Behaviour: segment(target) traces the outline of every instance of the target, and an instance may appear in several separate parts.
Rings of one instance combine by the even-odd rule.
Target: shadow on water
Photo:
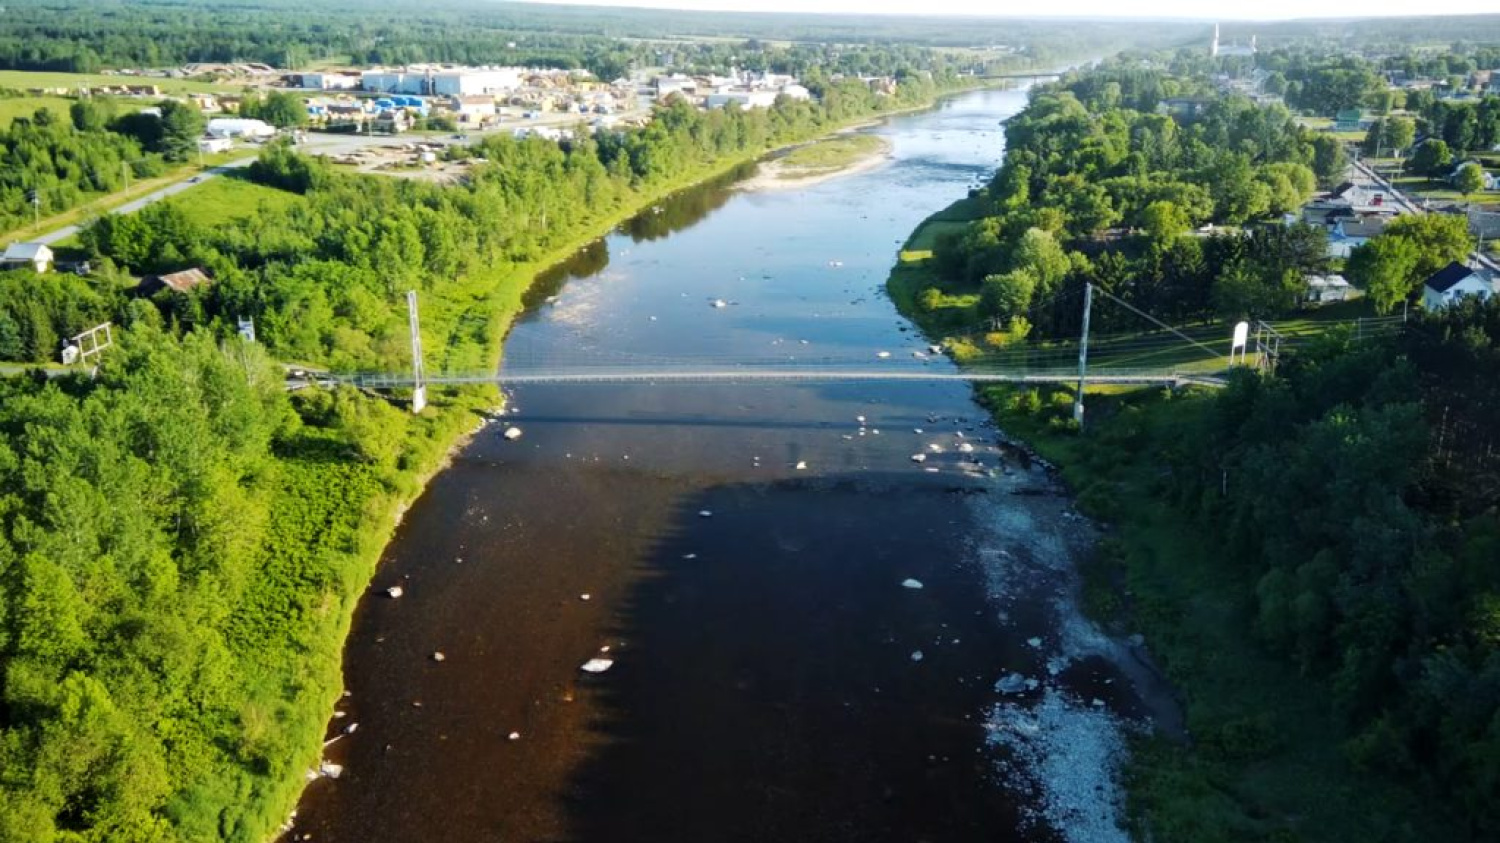
[[[969,518],[952,483],[924,483],[903,475],[717,486],[682,500],[619,607],[610,635],[615,668],[584,683],[596,711],[597,748],[572,775],[565,796],[568,841],[839,841],[1004,840],[1018,824],[1018,806],[992,780],[981,721],[995,662],[1007,645],[989,617],[978,571],[954,562]],[[901,587],[907,577],[922,581],[921,590]],[[892,529],[871,532],[871,523],[887,523]]]

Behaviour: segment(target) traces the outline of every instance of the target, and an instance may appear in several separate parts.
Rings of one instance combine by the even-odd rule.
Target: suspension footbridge
[[[540,350],[508,346],[504,364],[497,370],[428,372],[423,367],[414,299],[412,303],[413,366],[410,371],[321,374],[315,379],[375,390],[412,389],[418,397],[413,406],[419,410],[428,386],[480,384],[649,385],[734,383],[955,382],[1072,386],[1081,397],[1083,386],[1223,386],[1235,366],[1272,367],[1280,355],[1331,331],[1343,330],[1353,338],[1372,339],[1401,330],[1402,316],[1338,320],[1313,318],[1278,322],[1173,326],[1091,285],[1064,295],[1083,295],[1082,327],[1078,340],[994,346],[985,336],[959,338],[937,345],[828,353],[788,340],[783,353],[751,355],[741,353],[702,351],[693,354],[651,355],[597,347]],[[1114,314],[1149,324],[1148,330],[1090,335],[1089,310],[1094,296],[1119,308]],[[288,382],[293,389],[308,382],[305,378]]]

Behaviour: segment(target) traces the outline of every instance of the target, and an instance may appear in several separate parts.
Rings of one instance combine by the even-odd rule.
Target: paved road
[[[148,205],[191,188],[194,184],[220,175],[227,171],[245,167],[257,159],[254,155],[207,170],[198,174],[184,177],[181,181],[173,183],[113,209],[112,213],[133,213]],[[71,237],[81,229],[78,225],[69,225],[33,239],[33,242],[52,244]]]
[[[1386,179],[1362,161],[1355,161],[1353,167],[1357,181],[1376,184],[1388,190],[1402,207],[1406,213],[1419,214],[1428,212],[1425,206],[1419,205],[1403,193],[1391,182]],[[1475,251],[1470,254],[1471,262],[1500,275],[1500,264],[1481,252]]]

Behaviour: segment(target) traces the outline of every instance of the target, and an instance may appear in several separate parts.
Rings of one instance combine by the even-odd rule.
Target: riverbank
[[[745,191],[766,191],[804,188],[831,180],[874,170],[886,165],[892,160],[890,143],[873,135],[840,133],[793,149],[785,155],[762,162],[754,176],[739,183],[738,188]]]
[[[1002,432],[1056,467],[1081,512],[1106,526],[1106,537],[1079,564],[1083,605],[1090,618],[1113,636],[1135,636],[1162,666],[1182,701],[1186,742],[1161,733],[1131,735],[1123,780],[1132,830],[1138,838],[1165,841],[1296,839],[1316,841],[1374,838],[1401,824],[1430,831],[1445,826],[1415,795],[1348,763],[1347,732],[1332,706],[1329,681],[1303,674],[1262,646],[1256,636],[1252,601],[1257,585],[1223,548],[1225,537],[1207,532],[1165,497],[1162,455],[1203,416],[1215,412],[1216,393],[1201,389],[1111,388],[1089,389],[1089,431],[1081,436],[1071,422],[1072,391],[1064,387],[977,387],[978,398]],[[947,335],[971,322],[977,296],[954,295],[930,260],[937,237],[961,230],[977,209],[961,201],[928,217],[906,241],[886,285],[899,310],[932,340],[942,341],[961,367],[972,339]]]
[[[301,790],[302,772],[319,764],[321,741],[310,739],[312,731],[322,732],[323,739],[336,740],[346,721],[328,719],[328,713],[346,700],[340,675],[341,655],[357,607],[406,508],[423,494],[429,480],[481,429],[484,417],[500,402],[495,387],[431,390],[431,409],[410,423],[403,448],[408,453],[388,493],[344,501],[344,509],[358,514],[358,545],[345,566],[347,587],[331,615],[338,623],[311,633],[318,670],[316,705],[298,706],[297,718],[307,724],[292,731],[306,750],[285,778]],[[523,311],[526,294],[540,274],[637,215],[684,189],[722,176],[768,153],[760,151],[729,157],[683,176],[658,190],[638,196],[595,221],[577,237],[530,262],[475,275],[453,289],[424,292],[424,316],[430,305],[448,314],[445,323],[464,328],[430,345],[428,369],[471,370],[499,365],[504,339],[516,317]],[[286,817],[294,799],[283,796],[277,816]],[[330,472],[330,482],[339,483],[334,467],[309,466],[307,470]]]

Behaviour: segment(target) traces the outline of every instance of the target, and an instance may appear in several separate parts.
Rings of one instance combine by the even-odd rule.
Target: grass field
[[[248,218],[261,207],[269,206],[274,210],[282,210],[302,200],[298,194],[254,183],[235,171],[224,176],[208,180],[166,200],[189,211],[194,219],[203,225],[213,227]]]
[[[95,200],[43,219],[37,225],[29,225],[6,232],[0,232],[0,238],[23,238],[54,231],[69,225],[73,225],[92,216],[109,212],[119,206],[183,179],[199,168],[198,161],[194,161],[180,165],[157,177],[141,180],[133,179],[129,190],[101,196]],[[204,156],[203,167],[212,168],[244,157],[248,154],[243,150],[232,150],[227,152]],[[64,246],[71,241],[63,241]]]
[[[16,117],[29,117],[41,108],[47,108],[61,117],[65,117],[72,103],[71,99],[52,96],[23,96],[21,97],[0,97],[0,129],[9,127]]]
[[[155,84],[163,93],[209,93],[241,90],[242,86],[226,85],[195,80],[106,75],[2,70],[0,74],[0,88],[10,88],[24,91],[35,88],[66,88],[75,90],[81,86],[88,87]]]

